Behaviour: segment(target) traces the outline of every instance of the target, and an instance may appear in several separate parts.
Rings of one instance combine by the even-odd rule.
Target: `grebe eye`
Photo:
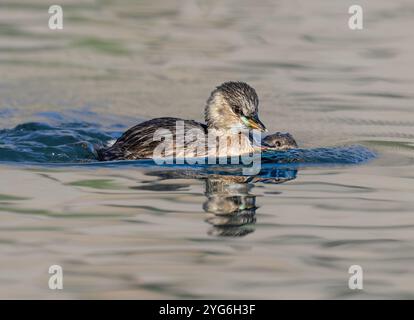
[[[244,116],[242,109],[242,108],[237,105],[233,105],[231,106],[235,113],[241,116]]]
[[[282,144],[280,143],[282,142],[276,141],[275,145],[278,147],[281,147]]]

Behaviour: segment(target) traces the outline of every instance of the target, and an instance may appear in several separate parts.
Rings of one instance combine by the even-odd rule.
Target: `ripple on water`
[[[46,165],[54,164],[59,165],[121,166],[130,165],[141,167],[160,167],[151,160],[121,161],[108,163],[104,162],[96,162],[95,148],[106,144],[121,134],[121,132],[104,129],[100,124],[89,122],[72,120],[68,122],[63,121],[62,115],[53,114],[54,125],[44,122],[31,122],[20,124],[13,128],[0,130],[0,161],[8,163],[32,163]],[[342,146],[308,149],[294,149],[286,151],[269,151],[262,154],[261,163],[262,170],[260,175],[264,178],[269,177],[275,178],[275,175],[281,175],[280,178],[287,179],[294,177],[296,167],[319,165],[346,165],[363,163],[375,157],[375,153],[361,145],[351,145],[349,146]],[[195,165],[164,165],[177,170],[182,169],[186,170],[193,169],[202,174],[239,174],[243,165],[209,165],[197,164]],[[287,166],[289,170],[280,170],[282,166]],[[115,125],[111,127],[119,130],[119,126]]]

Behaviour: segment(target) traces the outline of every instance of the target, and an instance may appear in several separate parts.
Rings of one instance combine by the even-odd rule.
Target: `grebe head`
[[[257,94],[255,90],[247,84],[242,82],[225,82],[216,88],[211,94],[207,102],[205,110],[205,120],[209,128],[214,128],[218,130],[223,130],[227,131],[245,129],[257,129],[261,131],[268,131],[258,117],[258,106],[259,102]]]
[[[271,135],[266,136],[262,141],[262,145],[267,148],[269,149],[276,150],[286,150],[294,148],[297,148],[298,146],[295,140],[291,134],[287,133],[278,132]]]

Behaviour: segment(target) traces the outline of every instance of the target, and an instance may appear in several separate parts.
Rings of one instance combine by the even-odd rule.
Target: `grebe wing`
[[[193,129],[200,129],[205,133],[207,133],[207,126],[192,120],[186,120],[178,118],[164,117],[162,118],[156,118],[141,123],[127,130],[114,144],[114,145],[106,149],[97,150],[99,160],[103,161],[114,160],[120,160],[146,158],[151,158],[154,148],[162,141],[154,141],[153,138],[157,129],[165,129],[170,130],[173,135],[174,141],[176,136],[176,129],[177,121],[183,121],[186,131]]]

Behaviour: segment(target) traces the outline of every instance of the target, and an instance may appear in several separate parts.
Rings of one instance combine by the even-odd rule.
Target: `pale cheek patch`
[[[241,122],[240,117],[235,114],[232,110],[228,104],[221,95],[217,95],[214,99],[213,104],[210,111],[213,122],[217,128],[225,128],[229,129],[246,128]]]
[[[247,129],[247,127],[243,124],[239,122],[240,123],[235,123],[230,129],[230,130],[233,134],[237,134]]]

